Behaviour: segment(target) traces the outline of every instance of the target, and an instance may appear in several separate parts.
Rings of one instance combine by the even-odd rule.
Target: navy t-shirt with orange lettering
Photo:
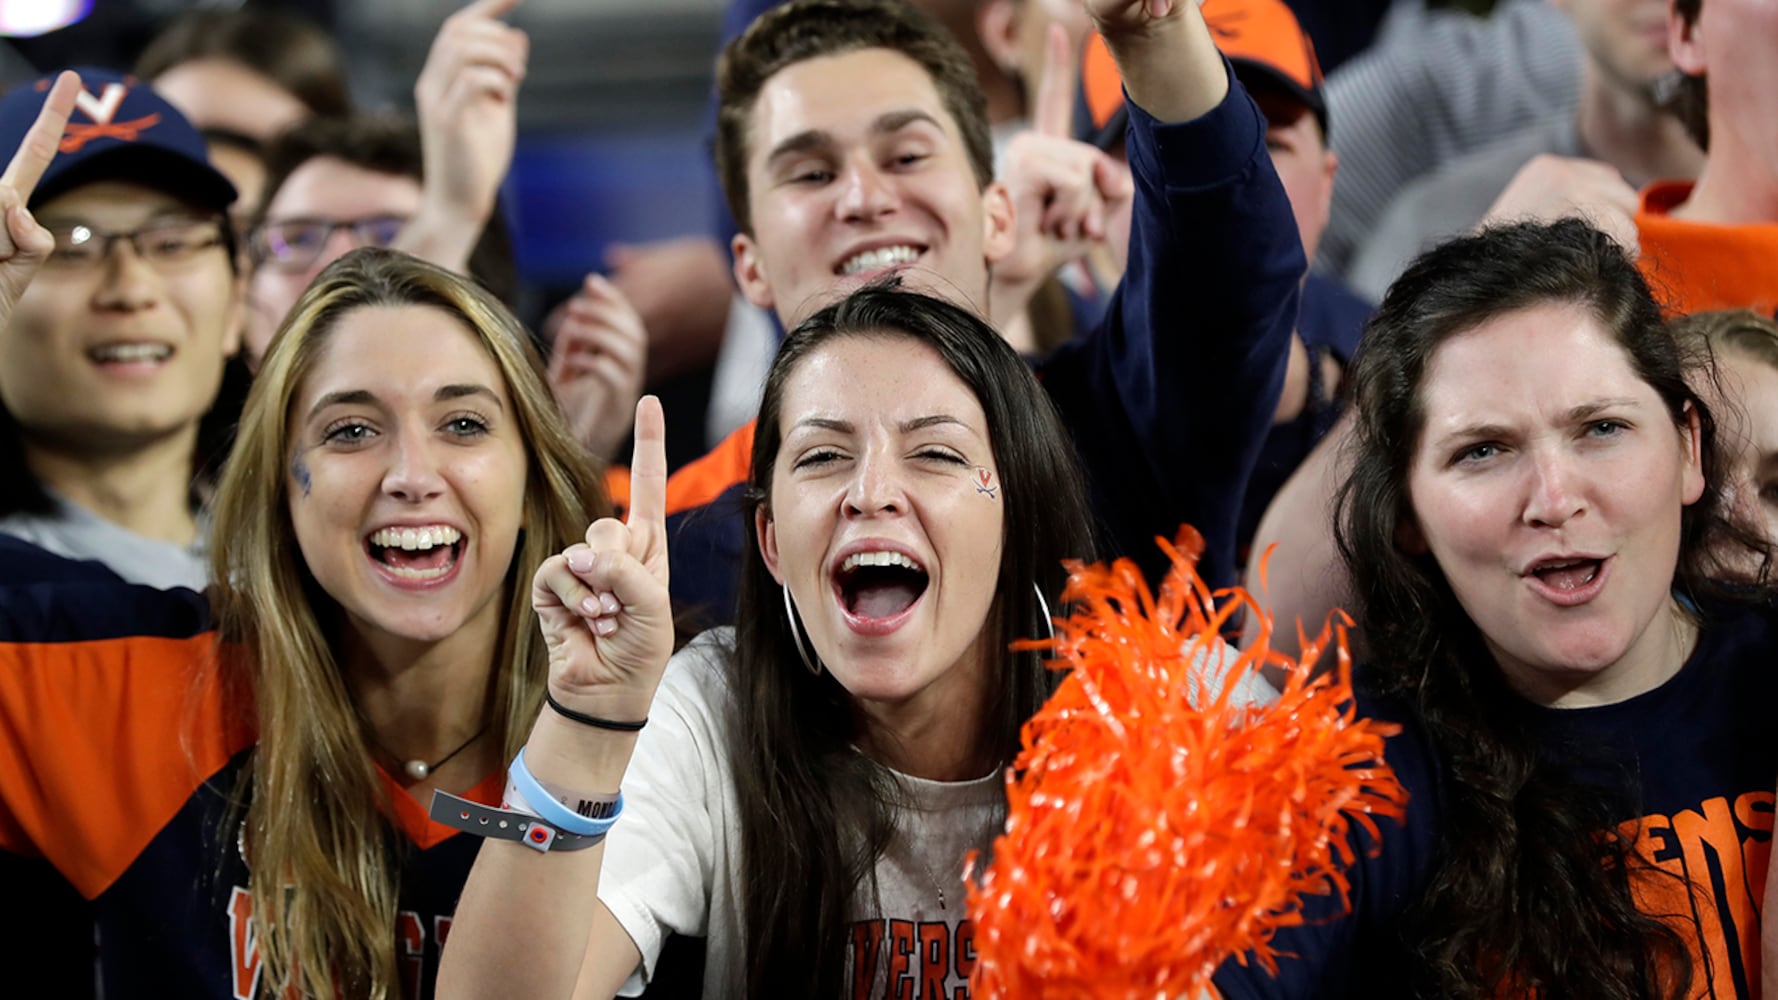
[[[1768,608],[1716,608],[1707,616],[1695,651],[1678,674],[1653,690],[1616,704],[1574,710],[1523,706],[1550,759],[1577,781],[1605,789],[1626,804],[1621,821],[1641,857],[1680,879],[1645,875],[1634,880],[1639,908],[1669,920],[1693,949],[1694,982],[1686,995],[1723,1000],[1758,996],[1760,907],[1770,853],[1778,763],[1778,730],[1770,716],[1778,697],[1778,612]],[[1230,963],[1214,979],[1223,998],[1408,997],[1400,920],[1423,886],[1437,855],[1446,779],[1423,732],[1403,711],[1361,699],[1360,712],[1405,723],[1403,733],[1388,740],[1388,760],[1411,795],[1406,824],[1383,823],[1381,845],[1365,842],[1352,876],[1353,908],[1345,917],[1320,904],[1307,926],[1284,930],[1275,941],[1281,954],[1279,976]],[[1693,887],[1689,902],[1681,878]]]

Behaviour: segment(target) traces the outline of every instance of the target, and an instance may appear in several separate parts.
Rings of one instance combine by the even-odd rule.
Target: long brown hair
[[[1729,309],[1695,313],[1675,318],[1671,324],[1671,331],[1683,347],[1704,347],[1713,360],[1726,352],[1738,353],[1778,370],[1778,322],[1749,309]]]
[[[1072,441],[1033,373],[997,332],[968,311],[928,295],[870,287],[810,317],[785,339],[766,383],[753,448],[733,671],[737,718],[732,747],[741,817],[746,982],[730,986],[736,996],[837,997],[843,995],[844,948],[855,895],[888,843],[898,796],[886,770],[851,748],[859,737],[849,695],[830,675],[814,676],[802,666],[776,584],[760,555],[754,511],[769,510],[774,467],[782,439],[780,406],[787,381],[806,357],[834,339],[860,336],[906,339],[933,348],[981,403],[1005,499],[1004,539],[994,605],[983,628],[997,631],[995,648],[1004,652],[1015,639],[1044,635],[1044,619],[1034,587],[1055,600],[1065,579],[1062,559],[1092,557],[1091,518]],[[1046,699],[1058,679],[1034,652],[1004,653],[986,718],[987,745],[1007,762],[1014,758],[1021,725]]]
[[[259,739],[242,784],[246,793],[244,845],[249,865],[254,924],[267,992],[381,997],[399,994],[394,935],[398,893],[394,827],[326,622],[335,620],[334,605],[301,561],[289,514],[290,406],[340,318],[357,309],[385,305],[426,305],[448,312],[472,330],[502,371],[530,459],[520,542],[512,563],[489,695],[490,733],[507,758],[515,754],[541,705],[548,663],[526,582],[544,560],[580,537],[588,522],[612,510],[601,481],[563,422],[545,381],[542,362],[519,322],[475,283],[403,253],[367,248],[351,252],[325,269],[292,311],[265,358],[248,399],[233,456],[223,476],[214,507],[213,569],[220,634],[244,655],[224,658],[222,670],[241,669],[254,701]]]
[[[1354,364],[1355,464],[1338,498],[1337,540],[1354,585],[1374,662],[1367,681],[1419,713],[1447,776],[1441,855],[1407,925],[1420,995],[1479,999],[1526,994],[1570,998],[1647,998],[1680,996],[1692,983],[1690,953],[1674,929],[1635,908],[1630,873],[1644,871],[1617,825],[1627,804],[1564,778],[1541,752],[1519,702],[1432,556],[1408,553],[1398,542],[1398,526],[1412,516],[1407,474],[1425,422],[1422,382],[1434,354],[1444,342],[1493,318],[1551,302],[1583,307],[1621,347],[1635,373],[1659,395],[1676,427],[1697,414],[1706,483],[1702,498],[1685,508],[1673,590],[1693,603],[1732,595],[1714,581],[1720,544],[1759,545],[1723,516],[1713,419],[1688,379],[1689,369],[1640,273],[1614,240],[1578,220],[1499,227],[1444,244],[1418,259],[1391,288],[1371,324]]]

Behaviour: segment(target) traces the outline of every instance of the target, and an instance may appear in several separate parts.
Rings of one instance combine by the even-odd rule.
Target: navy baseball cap
[[[182,114],[138,78],[103,69],[76,67],[83,85],[56,155],[51,161],[30,198],[30,208],[83,184],[111,180],[128,181],[163,191],[203,208],[223,211],[238,197],[235,188],[209,161],[205,140]],[[16,86],[0,98],[0,163],[11,160],[40,111],[59,72]]]

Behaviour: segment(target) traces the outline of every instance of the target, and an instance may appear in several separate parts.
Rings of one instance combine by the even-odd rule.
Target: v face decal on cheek
[[[993,472],[983,467],[978,466],[975,470],[975,484],[978,493],[997,500],[998,483]]]

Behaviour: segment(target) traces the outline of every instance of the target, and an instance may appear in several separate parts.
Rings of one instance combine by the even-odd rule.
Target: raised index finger
[[[500,18],[507,14],[519,4],[521,0],[476,0],[463,8],[463,12],[474,16],[490,18]]]
[[[1072,124],[1076,93],[1075,74],[1067,31],[1059,24],[1051,23],[1045,42],[1043,69],[1034,106],[1033,126],[1039,134],[1065,138],[1073,138]]]
[[[640,528],[655,532],[654,539],[665,539],[667,463],[665,451],[665,433],[664,414],[658,398],[652,395],[645,395],[638,401],[634,429],[634,451],[631,466],[630,505],[626,520],[634,535],[636,529]]]
[[[80,77],[72,71],[65,71],[59,75],[35,121],[25,136],[11,161],[0,176],[0,183],[11,187],[22,201],[28,201],[37,183],[57,152],[81,87]]]

